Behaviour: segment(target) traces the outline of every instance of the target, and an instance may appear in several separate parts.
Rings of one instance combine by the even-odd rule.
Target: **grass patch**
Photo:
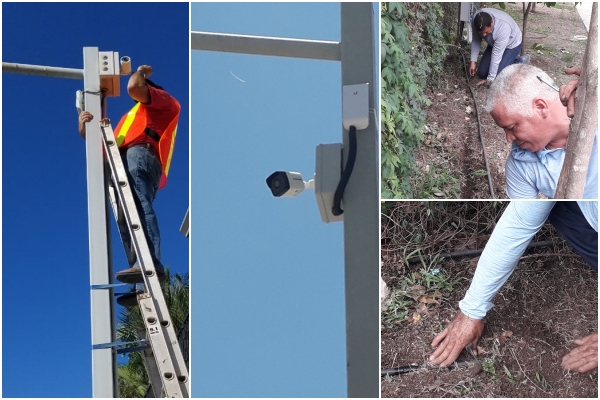
[[[566,62],[568,63],[573,61],[574,60],[574,56],[571,54],[563,54],[562,58],[561,56],[561,61]]]
[[[434,165],[430,164],[428,171],[423,171],[415,177],[414,185],[415,191],[415,198],[429,199],[442,198],[458,198],[460,191],[460,180],[451,174],[451,170],[450,165],[445,162],[440,165]]]
[[[460,277],[453,279],[434,266],[442,260],[435,256],[428,266],[420,255],[421,250],[417,250],[405,256],[405,262],[417,253],[423,265],[419,272],[414,272],[403,276],[400,282],[399,288],[393,290],[387,302],[387,309],[382,312],[381,321],[390,328],[403,322],[419,322],[422,315],[427,315],[427,304],[440,304],[443,298],[448,296],[459,282],[465,278]],[[415,237],[415,242],[419,242],[423,238]]]
[[[564,10],[574,11],[576,10],[575,7],[572,6],[564,3],[556,3],[556,4],[554,7],[554,8]]]

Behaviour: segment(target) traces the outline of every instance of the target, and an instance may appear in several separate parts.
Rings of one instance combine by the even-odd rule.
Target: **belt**
[[[141,143],[137,144],[134,144],[126,148],[120,149],[120,152],[121,154],[127,151],[127,149],[138,146],[143,147],[149,150],[156,156],[160,159],[159,154],[158,154],[156,149],[152,144],[148,143]]]

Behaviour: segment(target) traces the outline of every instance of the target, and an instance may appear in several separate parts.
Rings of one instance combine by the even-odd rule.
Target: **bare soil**
[[[462,58],[457,48],[449,47],[449,54],[445,61],[444,72],[440,79],[440,86],[428,93],[432,104],[427,108],[426,137],[417,158],[417,164],[423,172],[433,168],[448,171],[461,182],[459,191],[444,186],[438,189],[444,198],[474,199],[507,198],[505,191],[505,162],[510,150],[503,131],[497,127],[484,107],[488,88],[475,86],[480,78],[474,76],[467,84]],[[548,8],[539,3],[535,12],[529,15],[524,43],[525,52],[531,55],[531,64],[545,70],[560,86],[573,78],[564,74],[565,67],[580,66],[584,55],[586,42],[573,39],[577,35],[587,36],[587,31],[576,10],[571,7],[573,3],[558,3],[558,7]],[[468,86],[473,88],[480,116],[482,135],[494,192],[492,197],[484,160],[484,151],[478,130],[474,103]],[[522,27],[522,3],[512,4],[506,3],[506,11]],[[470,56],[470,45],[464,44],[463,48],[467,64]],[[540,50],[531,49],[534,44],[543,46]],[[482,42],[481,55],[485,49],[485,42]]]
[[[553,244],[527,251],[513,274],[494,299],[495,307],[487,314],[485,329],[478,345],[480,352],[478,358],[488,369],[479,372],[476,368],[438,369],[422,368],[413,373],[381,377],[381,396],[401,398],[414,397],[537,397],[598,397],[598,369],[586,374],[572,373],[560,368],[562,357],[575,347],[573,341],[596,331],[598,327],[598,309],[597,305],[598,275],[571,248],[550,224],[546,224],[532,241],[552,240]],[[430,366],[428,358],[432,352],[430,345],[435,336],[445,328],[458,310],[458,304],[468,288],[477,264],[478,256],[449,258],[430,265],[428,259],[421,263],[406,263],[406,256],[418,248],[423,255],[483,248],[507,203],[477,202],[401,202],[382,217],[382,277],[392,291],[400,288],[407,277],[415,277],[427,270],[438,269],[440,274],[452,280],[463,278],[450,290],[443,290],[440,302],[422,303],[415,300],[409,308],[409,317],[387,324],[382,312],[381,341],[381,368],[386,369],[409,365]],[[468,361],[473,368],[475,361],[464,349],[457,361]]]

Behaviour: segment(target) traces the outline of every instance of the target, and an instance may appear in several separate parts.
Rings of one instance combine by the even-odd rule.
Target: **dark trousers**
[[[519,45],[512,49],[505,49],[500,62],[497,72],[497,77],[501,72],[501,71],[509,65],[520,62],[516,58],[518,58],[523,44],[519,44]],[[489,73],[490,66],[493,46],[488,45],[481,59],[477,74],[482,79],[486,79]]]
[[[594,270],[598,271],[598,234],[588,223],[578,205],[576,201],[559,201],[553,208],[549,217],[550,222],[573,248]]]

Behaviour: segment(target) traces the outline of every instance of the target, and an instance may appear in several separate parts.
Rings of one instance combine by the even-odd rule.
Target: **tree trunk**
[[[457,3],[458,7],[457,26],[457,35],[455,43],[456,47],[457,46],[459,45],[462,34],[460,27],[461,25],[461,3],[459,2]]]
[[[597,1],[593,4],[587,45],[575,98],[575,114],[571,122],[569,133],[565,158],[554,199],[582,199],[588,166],[598,122],[598,20]]]
[[[533,3],[529,2],[525,11],[524,12],[523,20],[522,41],[522,48],[520,54],[521,55],[523,55],[525,51],[525,41],[526,31],[527,19]],[[525,3],[523,3],[523,7],[525,10]]]

